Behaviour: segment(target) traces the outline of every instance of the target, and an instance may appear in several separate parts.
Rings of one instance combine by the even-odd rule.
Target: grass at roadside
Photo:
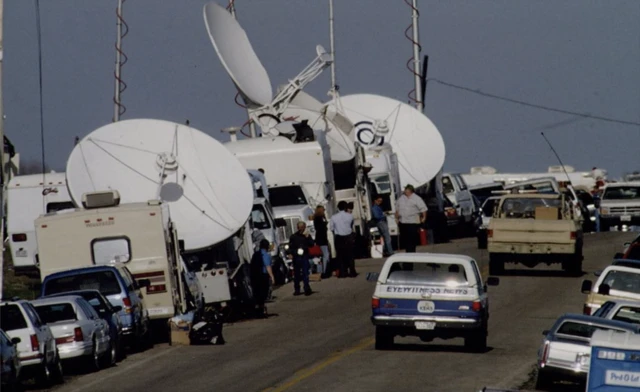
[[[3,286],[3,299],[9,299],[15,296],[25,299],[35,299],[39,291],[40,282],[39,279],[26,276],[16,276],[14,272],[13,265],[11,258],[11,254],[7,248],[4,253],[3,274],[4,279]]]

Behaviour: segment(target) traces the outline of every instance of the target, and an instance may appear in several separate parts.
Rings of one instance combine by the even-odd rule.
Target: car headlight
[[[609,214],[610,211],[609,208],[603,207],[600,208],[600,213],[603,214]]]
[[[285,250],[288,250],[289,249],[289,245],[287,244],[285,244],[284,247]]]

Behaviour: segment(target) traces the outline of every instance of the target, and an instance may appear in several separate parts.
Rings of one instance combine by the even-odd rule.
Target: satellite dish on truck
[[[168,204],[172,220],[176,223],[179,235],[188,251],[204,249],[230,237],[242,227],[248,218],[253,205],[253,194],[251,182],[244,167],[222,144],[202,132],[188,126],[162,120],[146,119],[133,119],[108,124],[90,133],[75,146],[68,160],[66,170],[67,186],[75,205],[81,205],[83,194],[98,191],[116,190],[120,193],[121,203],[144,202],[154,199],[161,199]]]
[[[412,183],[416,188],[430,182],[442,168],[445,158],[445,146],[441,135],[431,120],[415,108],[397,100],[377,95],[367,94],[355,94],[341,97],[340,102],[342,111],[354,124],[355,128],[352,133],[353,138],[365,148],[373,148],[388,142],[398,157],[401,187]]]

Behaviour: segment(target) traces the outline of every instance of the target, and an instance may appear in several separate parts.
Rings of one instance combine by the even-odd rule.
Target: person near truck
[[[374,199],[374,204],[372,207],[372,216],[377,228],[382,236],[384,241],[384,257],[390,256],[394,253],[391,241],[391,238],[388,225],[387,218],[382,208],[383,200],[382,195],[377,195]]]
[[[407,253],[415,253],[419,240],[419,230],[421,226],[426,220],[428,209],[422,198],[415,194],[415,188],[409,183],[405,188],[402,196],[397,199],[396,204],[396,218],[399,224],[400,238],[401,245]]]
[[[313,219],[314,227],[316,232],[315,239],[315,243],[321,248],[323,257],[322,258],[322,278],[329,278],[331,271],[329,267],[330,259],[330,254],[328,240],[328,224],[325,213],[325,208],[321,205],[317,206]]]
[[[270,285],[273,285],[275,281],[272,268],[272,260],[269,252],[270,244],[268,240],[262,239],[259,244],[259,249],[254,252],[250,265],[251,273],[251,284],[256,307],[255,311],[258,318],[267,318],[267,310],[265,306],[265,303],[269,293]]]
[[[304,286],[304,294],[307,296],[311,295],[312,291],[309,284],[309,271],[310,267],[309,254],[309,248],[314,245],[314,241],[311,237],[306,228],[306,222],[300,221],[297,225],[297,232],[292,235],[289,240],[289,251],[290,253],[288,257],[292,259],[294,271],[294,296],[301,295],[300,286],[301,280]]]
[[[355,277],[357,274],[355,270],[354,251],[354,245],[355,241],[353,233],[353,226],[354,220],[352,215],[347,212],[348,204],[344,201],[338,202],[338,213],[333,215],[330,220],[330,229],[334,234],[339,271],[338,269],[338,278],[345,278],[349,275]]]

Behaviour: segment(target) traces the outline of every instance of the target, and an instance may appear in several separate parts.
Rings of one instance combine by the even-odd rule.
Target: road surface
[[[560,314],[567,312],[581,312],[584,296],[580,291],[581,281],[588,277],[594,279],[592,272],[609,264],[614,253],[620,251],[622,244],[634,237],[634,233],[610,233],[586,234],[584,248],[584,277],[565,277],[558,266],[540,266],[534,269],[511,266],[497,287],[489,287],[491,314],[489,325],[489,351],[480,354],[464,352],[461,339],[423,343],[417,338],[396,338],[397,348],[393,351],[378,352],[373,349],[373,327],[370,322],[370,299],[375,284],[366,281],[365,272],[379,272],[382,260],[360,260],[357,265],[360,277],[340,280],[334,278],[311,284],[315,293],[309,297],[293,297],[291,284],[275,291],[275,303],[268,304],[269,312],[277,315],[265,320],[254,320],[225,326],[224,333],[227,344],[223,346],[177,346],[159,345],[146,352],[130,356],[115,367],[91,374],[70,376],[64,385],[54,389],[58,392],[225,391],[269,391],[273,392],[328,391],[337,392],[368,391],[476,391],[485,386],[515,388],[530,383],[543,330],[548,328]],[[487,278],[488,253],[477,249],[474,238],[426,247],[429,252],[466,254],[477,258]]]

